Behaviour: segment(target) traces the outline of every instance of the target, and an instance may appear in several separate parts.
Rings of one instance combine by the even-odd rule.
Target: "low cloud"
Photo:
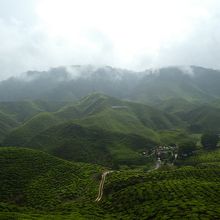
[[[220,7],[220,2],[216,0],[209,1],[187,0],[183,1],[169,0],[165,1],[159,0],[117,1],[113,0],[104,2],[99,0],[90,1],[50,0],[22,0],[18,2],[10,0],[0,2],[0,40],[1,44],[0,53],[0,79],[4,79],[10,76],[19,74],[28,70],[44,70],[52,67],[70,65],[86,65],[90,64],[96,66],[107,65],[139,71],[144,69],[175,65],[181,66],[194,65],[216,68],[220,68],[220,17],[219,13]]]

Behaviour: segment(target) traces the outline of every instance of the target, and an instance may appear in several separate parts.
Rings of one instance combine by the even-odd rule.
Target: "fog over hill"
[[[60,67],[52,68],[48,71],[29,71],[19,77],[12,77],[6,80],[0,82],[0,101],[10,101],[33,100],[40,99],[54,101],[73,101],[87,95],[92,92],[100,92],[114,97],[147,103],[157,103],[161,101],[177,98],[183,99],[187,101],[197,101],[206,102],[215,99],[220,96],[220,91],[219,87],[220,81],[220,71],[196,66],[185,66],[169,67],[157,69],[151,69],[141,72],[137,72],[121,69],[113,68],[109,66],[97,67],[88,65],[84,66],[79,66]]]
[[[92,0],[0,0],[0,177],[0,220],[12,219],[55,220],[101,220],[188,219],[197,220],[204,219],[220,220],[220,61],[220,0]]]

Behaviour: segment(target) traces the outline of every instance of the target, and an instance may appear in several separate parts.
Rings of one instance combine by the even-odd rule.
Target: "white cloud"
[[[153,67],[172,65],[202,65],[220,68],[219,60],[220,56],[219,32],[220,16],[218,12],[220,8],[220,2],[216,0],[105,0],[24,0],[17,1],[4,0],[0,2],[0,39],[1,43],[0,52],[0,77],[4,78],[31,69],[43,69],[52,66],[81,64],[110,65],[137,70]]]

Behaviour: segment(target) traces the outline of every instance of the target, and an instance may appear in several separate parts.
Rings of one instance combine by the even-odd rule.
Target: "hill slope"
[[[19,125],[19,123],[12,119],[12,118],[5,114],[0,111],[0,143],[1,143],[7,134],[10,133],[11,130]]]
[[[0,102],[0,144],[4,138],[14,129],[21,125],[36,115],[42,112],[51,112],[59,110],[62,106],[67,105],[67,103],[59,102],[54,102],[34,101],[24,101],[20,102]]]
[[[7,212],[11,210],[10,212],[17,212],[21,209],[21,212],[39,212],[36,210],[44,210],[45,213],[51,211],[54,215],[54,210],[59,210],[59,206],[65,208],[65,204],[71,208],[73,213],[75,212],[80,213],[80,208],[81,204],[85,204],[84,208],[86,211],[86,204],[92,203],[97,194],[99,181],[95,176],[100,173],[103,168],[95,165],[82,164],[78,164],[65,161],[49,155],[45,153],[29,149],[21,148],[8,148],[2,147],[0,150],[0,164],[1,168],[0,173],[0,212]],[[26,209],[22,210],[22,207],[26,207],[29,211]],[[91,213],[89,215],[95,215]]]
[[[4,142],[5,145],[23,146],[27,146],[26,143],[32,138],[41,132],[55,125],[68,121],[73,121],[73,122],[83,126],[102,129],[112,132],[116,132],[128,134],[133,133],[145,137],[154,141],[159,141],[158,134],[154,131],[166,129],[171,129],[184,126],[183,122],[176,117],[153,108],[142,104],[127,102],[103,95],[95,93],[84,98],[74,105],[68,105],[53,113],[45,112],[39,114],[35,116],[16,129],[8,136]]]
[[[184,167],[177,169],[174,168],[166,171],[160,170],[148,172],[133,170],[114,172],[107,176],[104,188],[104,195],[100,203],[93,202],[98,190],[98,180],[96,175],[102,171],[103,167],[85,164],[80,164],[68,162],[38,151],[21,148],[6,148],[4,147],[0,149],[0,193],[0,218],[5,219],[81,219],[179,219],[220,219],[220,205],[219,201],[220,191],[220,171],[219,166],[200,166],[200,168],[192,167]],[[210,163],[211,154],[207,157]],[[205,161],[200,157],[199,161]]]
[[[37,114],[41,112],[46,112],[44,111],[50,112],[54,112],[58,110],[63,106],[67,104],[68,103],[62,102],[48,102],[37,100],[39,101],[31,101],[11,102],[0,102],[0,111],[9,116],[15,120],[20,123],[24,122],[32,117]]]
[[[102,206],[110,213],[114,215],[116,219],[187,219],[220,219],[220,205],[219,200],[220,192],[219,187],[220,173],[220,169],[213,168],[199,169],[191,167],[186,167],[184,168],[167,171],[156,171],[148,173],[144,173],[132,171],[127,171],[110,174],[105,187],[105,196]]]
[[[163,112],[149,106],[138,103],[134,103],[120,100],[110,97],[98,94],[93,94],[88,96],[80,101],[78,107],[80,109],[85,109],[84,113],[86,112],[86,116],[80,119],[79,123],[83,125],[94,126],[100,127],[108,130],[127,133],[133,133],[140,134],[144,136],[148,135],[153,137],[153,133],[149,129],[155,130],[166,129],[170,129],[180,125],[182,125],[180,120],[176,117]]]
[[[192,109],[192,110],[184,112],[181,116],[182,119],[186,121],[189,125],[189,130],[190,128],[191,132],[196,132],[200,133],[205,132],[210,132],[219,133],[220,131],[220,125],[219,127],[220,121],[220,116],[219,111],[220,113],[220,108],[212,106],[211,104],[207,105],[203,105]]]
[[[143,151],[150,149],[154,147],[155,143],[149,139],[133,134],[129,134],[115,133],[103,130],[92,128],[88,128],[77,125],[70,123],[65,123],[60,125],[53,127],[43,132],[36,136],[32,139],[26,145],[30,147],[42,150],[48,152],[64,159],[82,162],[86,162],[100,164],[108,166],[113,167],[120,165],[132,165],[145,164],[149,161],[142,154]]]

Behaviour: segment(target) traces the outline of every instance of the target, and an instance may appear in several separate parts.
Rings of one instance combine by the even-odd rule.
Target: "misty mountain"
[[[64,105],[68,103],[56,102],[32,101],[22,101],[20,102],[0,102],[0,141],[2,141],[4,137],[14,129],[19,126],[23,123],[39,113],[44,112],[51,112],[56,111]]]
[[[41,133],[43,133],[48,129],[52,127],[63,123],[70,122],[86,127],[93,128],[99,128],[111,132],[127,134],[135,134],[158,142],[158,137],[156,131],[184,127],[184,123],[178,118],[169,114],[143,104],[135,103],[121,100],[100,94],[95,93],[83,98],[74,104],[68,104],[64,106],[57,111],[53,112],[44,111],[35,115],[23,123],[11,132],[4,141],[4,145],[11,146],[31,146],[30,142],[32,138]]]
[[[136,72],[114,68],[107,66],[98,68],[93,66],[72,66],[70,67],[63,67],[53,68],[48,71],[38,72],[40,71],[30,71],[20,77],[14,77],[0,82],[0,101],[12,101],[35,100],[37,99],[51,101],[75,101],[87,95],[92,92],[99,92],[122,99],[126,99],[151,104],[157,104],[164,101],[175,99],[181,99],[190,102],[208,102],[215,99],[220,96],[220,71],[216,70],[193,66],[187,67],[170,67],[153,70],[147,70],[143,72]]]

